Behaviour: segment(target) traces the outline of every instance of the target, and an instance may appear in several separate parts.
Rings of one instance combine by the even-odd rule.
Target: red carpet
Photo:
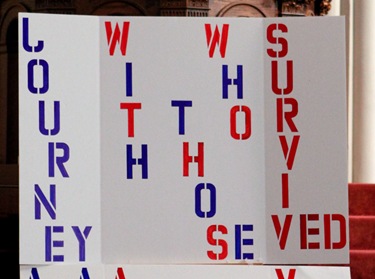
[[[375,279],[375,184],[369,184],[351,183],[349,186],[349,216],[350,238],[350,257],[351,279]]]

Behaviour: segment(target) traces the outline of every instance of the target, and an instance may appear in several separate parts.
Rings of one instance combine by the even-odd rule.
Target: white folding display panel
[[[93,265],[68,265],[37,266],[39,267],[25,266],[21,266],[20,279],[31,279],[56,278],[67,279],[76,278],[82,279],[97,278],[120,279],[186,279],[194,278],[199,279],[213,278],[222,279],[228,279],[232,278],[241,279],[256,279],[260,278],[269,279],[330,279],[335,278],[346,279],[350,279],[350,272],[349,267],[328,267],[306,266],[269,266],[247,265]]]
[[[31,14],[20,14],[20,245],[20,264],[27,264],[222,264],[226,263],[301,264],[344,264],[349,262],[345,69],[344,19],[340,17],[294,18],[192,18],[102,17]]]

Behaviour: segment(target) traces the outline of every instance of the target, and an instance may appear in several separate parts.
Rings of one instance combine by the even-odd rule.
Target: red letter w
[[[212,33],[211,26],[210,24],[205,24],[206,37],[207,41],[207,45],[209,49],[209,57],[212,58],[217,44],[219,47],[221,57],[223,58],[225,57],[227,42],[228,36],[229,24],[223,24],[222,30],[222,34],[220,36],[219,30],[217,25],[216,25],[214,33]]]
[[[129,28],[130,22],[123,22],[123,27],[121,32],[117,22],[113,31],[112,28],[111,22],[107,21],[106,20],[105,25],[108,45],[109,47],[109,53],[112,57],[114,54],[115,48],[117,44],[120,44],[120,50],[123,56],[127,55],[126,54],[126,49],[127,45]]]

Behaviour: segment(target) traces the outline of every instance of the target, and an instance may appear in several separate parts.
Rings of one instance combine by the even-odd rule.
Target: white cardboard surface
[[[20,14],[20,264],[82,263],[95,264],[180,264],[245,263],[288,264],[340,264],[349,262],[348,248],[347,181],[344,22],[340,17],[302,19],[290,18],[154,18],[67,16],[32,14]],[[54,103],[60,104],[59,122],[54,114]],[[61,127],[53,136],[56,121]],[[48,204],[55,217],[47,213]],[[129,177],[127,170],[128,165],[133,177]],[[37,48],[39,41],[43,41],[43,47]],[[121,43],[127,48],[121,52]],[[39,105],[45,103],[45,112]],[[44,135],[39,127],[47,129]],[[228,89],[228,99],[223,95]]]

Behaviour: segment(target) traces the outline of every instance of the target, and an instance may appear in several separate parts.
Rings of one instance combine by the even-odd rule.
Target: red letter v
[[[292,141],[290,148],[289,147],[285,136],[284,135],[280,135],[279,138],[286,162],[288,170],[291,170],[293,166],[294,161],[297,150],[300,137],[300,135],[294,135]]]
[[[282,269],[275,269],[278,279],[284,279],[284,275],[283,274]],[[295,277],[296,269],[291,269],[289,270],[288,279],[294,279]]]
[[[123,269],[120,267],[118,267],[117,272],[116,278],[114,279],[126,279],[125,276]]]
[[[279,240],[279,243],[280,249],[284,250],[286,245],[286,240],[287,242],[288,235],[292,220],[292,215],[286,215],[284,223],[284,225],[282,228],[281,226],[278,215],[272,215],[272,219],[274,226],[276,234]]]

